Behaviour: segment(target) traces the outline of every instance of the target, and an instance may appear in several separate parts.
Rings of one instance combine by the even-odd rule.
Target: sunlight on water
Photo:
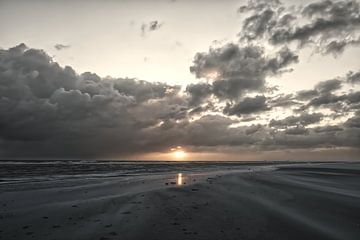
[[[183,184],[183,180],[182,173],[178,173],[177,176],[177,185],[182,185]]]

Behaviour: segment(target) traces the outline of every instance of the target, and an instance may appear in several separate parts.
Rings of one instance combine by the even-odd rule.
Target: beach
[[[95,239],[99,240],[112,239],[355,239],[360,239],[360,162],[342,162],[338,163],[252,164],[245,165],[237,164],[224,165],[220,164],[209,168],[202,166],[207,171],[201,171],[195,166],[193,171],[191,166],[180,165],[173,168],[164,167],[162,171],[152,171],[152,174],[141,172],[134,175],[109,175],[112,171],[102,172],[104,178],[84,177],[80,174],[76,177],[57,178],[31,182],[18,181],[8,182],[4,180],[0,187],[0,239]],[[154,169],[149,165],[146,169]],[[11,179],[10,174],[6,179]]]

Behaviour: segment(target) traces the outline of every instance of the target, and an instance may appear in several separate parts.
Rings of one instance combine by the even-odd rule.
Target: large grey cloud
[[[227,104],[227,105],[224,109],[224,113],[228,115],[235,115],[240,116],[243,114],[250,114],[262,111],[265,111],[270,109],[266,102],[266,97],[262,96],[258,96],[251,98],[252,97],[247,97],[242,100],[239,102],[232,105],[231,104]]]
[[[315,85],[313,89],[297,91],[297,95],[293,96],[294,101],[301,102],[307,102],[306,104],[300,107],[300,111],[306,109],[310,107],[326,107],[331,108],[334,110],[345,111],[357,107],[360,102],[360,95],[359,91],[354,91],[346,93],[340,92],[344,86],[355,85],[357,84],[358,72],[354,72],[350,71],[346,76],[339,78],[322,81]]]
[[[284,94],[282,93],[270,98],[268,102],[269,106],[272,107],[290,107],[296,105],[301,105],[301,103],[299,99],[297,99],[297,97],[290,93],[291,94]]]
[[[297,104],[311,102],[316,97],[312,96],[304,100],[298,99],[296,95],[279,96],[272,98],[261,95],[251,97],[242,94],[264,88],[263,83],[254,88],[239,88],[236,94],[216,95],[214,81],[230,81],[234,75],[238,80],[247,77],[263,82],[268,74],[277,74],[285,69],[295,58],[287,63],[286,54],[269,57],[265,56],[258,48],[244,49],[237,46],[229,46],[202,55],[199,64],[195,64],[194,73],[202,75],[213,65],[219,70],[219,78],[207,83],[188,85],[183,93],[180,87],[166,84],[126,78],[102,78],[94,73],[86,72],[78,75],[70,66],[62,67],[42,50],[27,48],[23,43],[13,48],[0,51],[0,157],[51,157],[55,158],[78,157],[107,157],[120,158],[128,155],[161,151],[166,151],[174,146],[181,145],[198,152],[203,149],[220,151],[231,148],[257,151],[262,150],[297,149],[320,147],[345,147],[358,148],[360,129],[358,122],[360,116],[354,106],[359,102],[359,93],[355,91],[344,94],[338,94],[340,85],[356,83],[356,73],[349,73],[341,84],[336,81],[323,82],[317,85],[314,90],[323,95],[329,94],[345,96],[342,103],[351,108],[354,114],[339,123],[328,125],[321,122],[327,115],[318,113],[299,114],[275,120],[266,124],[253,123],[264,112],[270,112],[272,108],[287,108],[293,101]],[[195,119],[191,118],[198,107],[205,109],[211,113],[198,112]],[[222,53],[229,48],[235,53]],[[218,98],[219,102],[212,102],[211,97]],[[228,103],[227,107],[223,107],[217,103]],[[243,121],[248,124],[239,126]],[[251,114],[250,118],[245,116]]]
[[[321,94],[327,94],[339,89],[342,87],[342,81],[337,79],[330,79],[332,80],[323,81],[318,83],[315,87],[316,90]]]
[[[356,72],[350,71],[347,75],[347,82],[351,83],[352,84],[360,84],[360,71]]]
[[[186,87],[186,91],[189,93],[190,97],[190,105],[198,105],[208,98],[211,95],[212,91],[212,87],[210,84],[206,83],[200,83],[196,84],[190,84]]]
[[[101,78],[95,74],[85,73],[79,75],[70,67],[61,67],[56,63],[43,51],[34,49],[28,49],[23,43],[13,48],[0,51],[0,124],[1,150],[4,155],[18,154],[28,156],[39,154],[59,156],[103,155],[121,153],[128,153],[134,151],[143,151],[141,140],[151,137],[147,128],[151,128],[163,121],[171,121],[183,118],[187,103],[178,97],[179,86],[171,86],[161,83],[152,83],[132,79],[108,78]]]
[[[239,35],[242,40],[249,40],[264,39],[275,45],[287,44],[295,41],[299,43],[299,46],[312,45],[316,47],[316,51],[320,52],[324,54],[332,53],[336,55],[344,51],[347,46],[352,46],[360,44],[360,5],[358,1],[354,0],[333,1],[329,0],[315,2],[298,8],[289,7],[285,7],[278,1],[250,1],[250,4],[244,6],[239,9],[241,13],[251,12],[250,16],[245,18],[242,30]]]
[[[360,128],[360,111],[357,111],[352,118],[350,118],[345,122],[345,126],[352,128]]]
[[[286,119],[276,120],[272,119],[269,124],[269,126],[273,127],[274,126],[280,127],[297,126],[307,126],[307,125],[319,122],[323,117],[324,115],[320,113],[314,113],[310,114],[305,112],[297,116],[291,116],[284,118]]]
[[[243,47],[233,43],[229,43],[222,46],[214,48],[210,48],[208,52],[197,53],[194,58],[193,64],[189,69],[198,78],[206,78],[211,80],[211,87],[206,87],[212,90],[211,93],[220,99],[227,100],[225,99],[235,100],[244,95],[245,93],[255,91],[263,91],[265,88],[266,77],[281,73],[289,69],[286,68],[291,64],[298,61],[298,56],[287,48],[283,48],[273,56],[267,56],[263,48],[251,45]],[[190,94],[194,95],[201,93],[194,91]],[[194,85],[190,88],[195,89]],[[209,89],[206,94],[209,94]],[[192,98],[198,98],[195,96]]]

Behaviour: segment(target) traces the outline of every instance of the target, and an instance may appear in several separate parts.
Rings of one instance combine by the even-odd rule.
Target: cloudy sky
[[[360,160],[360,1],[333,1],[329,0],[313,1],[210,1],[201,0],[125,1],[82,1],[0,0],[0,158],[48,158],[53,159],[64,158],[198,160]]]

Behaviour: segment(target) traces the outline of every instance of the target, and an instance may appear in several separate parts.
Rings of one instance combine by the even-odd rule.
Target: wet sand
[[[236,173],[221,173],[202,175],[182,174],[180,180],[178,175],[173,178],[161,176],[131,181],[120,181],[116,179],[62,187],[55,184],[41,188],[2,188],[0,195],[0,239],[168,239],[341,239],[360,239],[360,163],[328,163],[326,164],[301,164],[262,169],[251,169]]]

